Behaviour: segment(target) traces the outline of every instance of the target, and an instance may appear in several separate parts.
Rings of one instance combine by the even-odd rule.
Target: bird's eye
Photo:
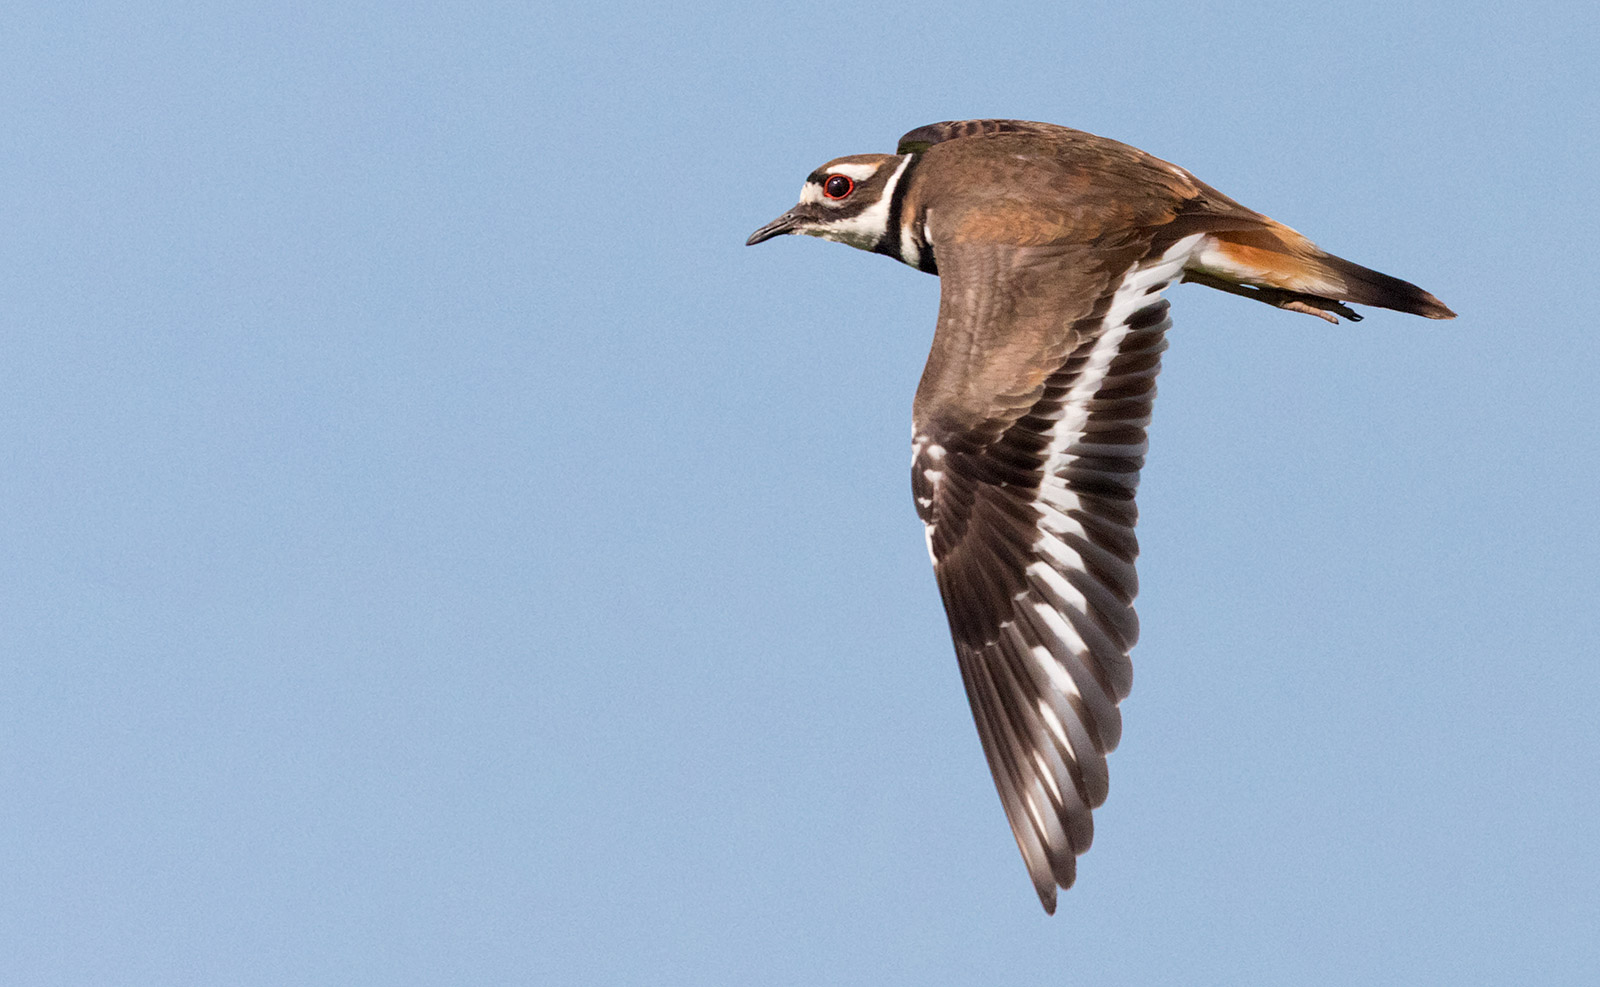
[[[827,177],[823,185],[823,191],[826,197],[836,200],[844,199],[851,194],[854,188],[854,181],[848,176],[841,174],[834,174]]]

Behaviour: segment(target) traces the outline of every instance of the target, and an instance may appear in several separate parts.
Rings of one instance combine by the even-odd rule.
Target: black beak
[[[757,244],[773,238],[777,236],[794,232],[798,221],[791,211],[784,214],[754,232],[747,240],[747,246]]]

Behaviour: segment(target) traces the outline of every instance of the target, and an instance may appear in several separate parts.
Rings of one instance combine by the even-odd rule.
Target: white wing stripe
[[[1069,516],[1051,500],[1042,500],[1035,505],[1039,509],[1041,516],[1039,524],[1043,530],[1053,535],[1073,534],[1088,539],[1089,534],[1080,521]]]
[[[1058,538],[1042,531],[1034,543],[1034,548],[1037,553],[1048,558],[1059,567],[1081,571],[1086,567],[1081,554],[1068,546]],[[1029,570],[1034,566],[1042,564],[1037,562],[1030,565]]]
[[[1053,424],[1044,471],[1052,476],[1079,457],[1066,451],[1082,440],[1090,412],[1087,404],[1099,390],[1111,365],[1129,331],[1125,322],[1173,279],[1178,276],[1203,237],[1198,233],[1177,241],[1157,260],[1129,271],[1115,292],[1102,323],[1102,334],[1092,347],[1086,364],[1066,396],[1062,417]]]
[[[1067,736],[1064,726],[1052,707],[1041,697],[1037,703],[1041,717],[1059,744],[1076,759],[1076,755]]]
[[[1065,603],[1080,609],[1085,609],[1088,605],[1086,598],[1078,589],[1067,582],[1060,572],[1045,562],[1034,562],[1024,571],[1031,581],[1046,584],[1056,597]]]

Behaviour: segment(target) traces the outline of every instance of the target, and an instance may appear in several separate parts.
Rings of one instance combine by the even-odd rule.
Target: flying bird
[[[832,160],[807,176],[798,204],[748,237],[750,246],[786,233],[816,236],[894,258],[942,280],[937,326],[913,407],[912,488],[981,743],[1013,833],[1043,907],[1051,914],[1093,837],[1091,812],[1108,797],[1107,756],[1122,734],[1119,703],[1131,690],[1130,650],[1137,639],[1135,493],[1147,448],[1146,432],[1169,319],[1163,288],[1187,280],[1327,320],[1360,319],[1347,302],[1446,320],[1456,314],[1418,286],[1326,253],[1301,234],[1234,201],[1175,165],[1113,140],[1050,124],[1010,120],[967,120],[925,125],[901,137],[896,154],[853,155]]]

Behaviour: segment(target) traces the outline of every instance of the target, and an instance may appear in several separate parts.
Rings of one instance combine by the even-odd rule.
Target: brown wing
[[[1010,247],[995,245],[945,248],[939,255],[942,291],[939,325],[915,406],[913,488],[980,738],[1014,834],[1045,910],[1054,912],[1057,885],[1068,888],[1075,878],[1075,859],[1092,841],[1091,813],[1108,795],[1106,756],[1121,736],[1118,703],[1132,687],[1129,651],[1137,638],[1134,503],[1168,314],[1158,292],[1179,275],[1193,236],[1157,256],[1132,246],[1108,266],[1082,246]]]
[[[1046,123],[1004,119],[978,119],[936,123],[917,128],[900,137],[898,153],[926,152],[937,144],[946,152],[991,141],[1035,142],[1055,155],[1062,177],[1077,177],[1063,186],[1070,193],[1061,204],[1070,212],[1074,205],[1089,202],[1104,215],[1109,203],[1096,197],[1109,192],[1117,206],[1150,201],[1177,208],[1171,216],[1154,220],[1167,225],[1166,236],[1174,237],[1200,230],[1210,234],[1191,259],[1185,279],[1286,309],[1317,315],[1330,321],[1362,318],[1343,303],[1370,305],[1437,319],[1454,318],[1455,313],[1431,294],[1416,285],[1330,254],[1295,230],[1246,207],[1203,182],[1184,169],[1131,146],[1082,131]],[[1154,200],[1140,199],[1143,192],[1155,192]],[[1050,191],[1033,185],[1036,194]]]

